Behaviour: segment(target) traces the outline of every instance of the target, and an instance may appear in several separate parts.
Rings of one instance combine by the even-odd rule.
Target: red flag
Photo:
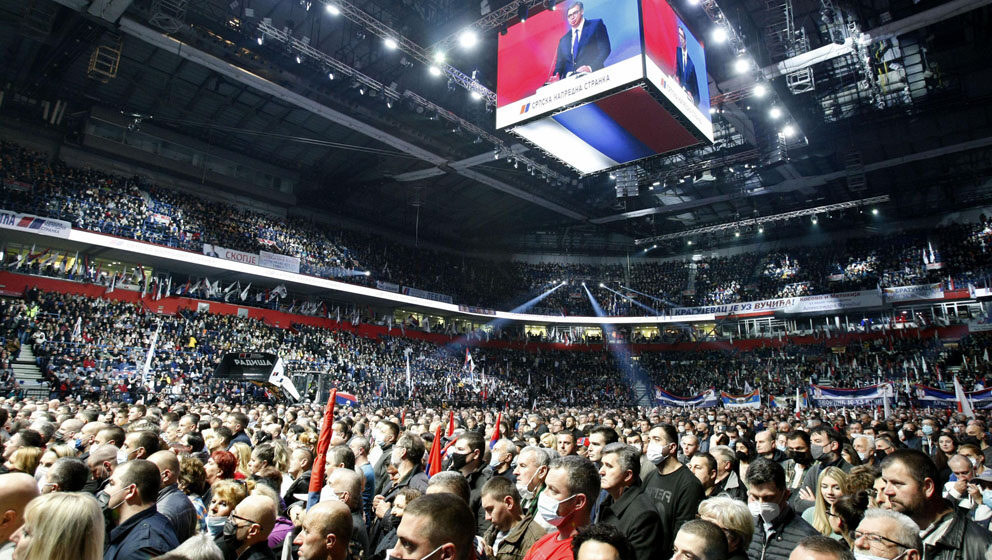
[[[442,426],[440,423],[436,429],[428,457],[428,476],[431,477],[442,470],[442,456],[441,452],[442,440]]]
[[[454,418],[454,414],[453,410],[449,412],[449,419],[448,426],[446,434],[446,437],[450,438],[453,436],[455,428]]]
[[[313,464],[308,493],[308,509],[318,502],[325,480],[326,456],[332,435],[333,416],[337,392],[337,389],[332,389],[329,398],[325,411],[316,447],[316,456]]]
[[[500,438],[500,427],[502,416],[501,411],[498,416],[493,434],[489,445],[490,449],[493,449],[495,445]]]
[[[405,429],[405,420],[406,408],[403,408],[401,412],[400,422],[400,426],[401,430]]]

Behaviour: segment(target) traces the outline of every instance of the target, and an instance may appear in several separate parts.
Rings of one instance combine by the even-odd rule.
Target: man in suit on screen
[[[680,27],[678,29],[678,39],[679,41],[676,54],[676,78],[681,86],[692,96],[694,103],[698,105],[700,98],[696,70],[692,59],[688,56],[686,36],[684,29]]]
[[[550,81],[556,81],[576,72],[592,72],[603,68],[605,61],[611,52],[611,48],[607,30],[601,19],[584,19],[584,8],[582,2],[572,2],[569,6],[567,13],[567,18],[570,28],[559,41],[554,68]]]

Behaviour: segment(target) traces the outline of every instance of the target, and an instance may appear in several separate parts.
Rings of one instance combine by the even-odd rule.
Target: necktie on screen
[[[578,30],[574,30],[573,33],[572,56],[574,62],[577,55],[577,48],[580,36]]]

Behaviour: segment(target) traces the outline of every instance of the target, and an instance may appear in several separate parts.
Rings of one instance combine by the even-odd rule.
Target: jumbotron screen
[[[537,117],[643,79],[642,41],[636,0],[587,0],[581,3],[561,2],[555,10],[544,10],[512,26],[498,39],[497,99],[496,122],[498,128],[504,128]]]

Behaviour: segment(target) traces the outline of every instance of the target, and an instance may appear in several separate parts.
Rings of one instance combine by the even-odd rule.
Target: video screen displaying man
[[[601,19],[585,19],[583,2],[571,2],[567,12],[569,29],[561,38],[557,48],[554,69],[548,82],[553,82],[573,74],[593,72],[602,68],[611,51],[610,41],[606,27]]]
[[[676,78],[679,83],[692,97],[694,103],[698,105],[700,99],[698,81],[695,66],[692,59],[688,54],[687,44],[685,31],[682,27],[678,27],[678,45],[676,51]]]

